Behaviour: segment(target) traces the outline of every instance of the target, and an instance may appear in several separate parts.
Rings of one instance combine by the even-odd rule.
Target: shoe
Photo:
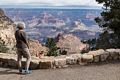
[[[33,72],[30,70],[24,71],[28,74],[31,74]]]
[[[19,69],[19,73],[22,74],[26,71],[22,69]]]
[[[28,75],[26,74],[31,74],[33,72],[30,70],[23,70],[25,71],[21,74]]]

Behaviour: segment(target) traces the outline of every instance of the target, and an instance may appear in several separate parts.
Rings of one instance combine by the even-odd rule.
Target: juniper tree
[[[48,46],[49,50],[47,55],[50,56],[57,56],[58,54],[58,49],[56,45],[55,39],[51,38],[47,38],[46,45],[47,48]]]

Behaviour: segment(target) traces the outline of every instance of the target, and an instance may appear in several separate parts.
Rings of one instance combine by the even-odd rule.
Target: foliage
[[[96,49],[96,45],[97,39],[95,38],[96,39],[91,39],[83,41],[82,42],[86,44],[89,44],[89,49],[85,51],[83,49],[82,53],[85,53],[89,51],[90,50],[95,50]]]
[[[117,38],[115,40],[117,39],[116,43],[117,41],[117,47],[120,48],[120,24],[119,26],[120,22],[120,0],[96,0],[97,2],[101,4],[102,2],[103,6],[103,12],[101,13],[101,17],[97,17],[95,20],[99,25],[101,27],[105,28],[105,31],[113,31],[114,33],[112,34],[116,35]]]
[[[118,39],[117,35],[113,33],[111,33],[107,31],[104,32],[99,35],[99,38],[95,39],[90,39],[86,41],[83,42],[89,44],[89,48],[90,50],[103,49],[116,48],[118,48],[118,44],[117,44],[119,40]]]
[[[97,39],[96,46],[97,49],[103,48],[101,49],[113,48],[117,48],[117,45],[118,41],[117,37],[114,33],[110,33],[107,31],[103,32],[105,33],[100,34],[100,37]]]
[[[5,46],[5,42],[0,38],[0,52],[6,53],[9,49]]]
[[[58,49],[59,54],[62,55],[67,55],[67,51],[64,49]]]
[[[47,55],[50,56],[58,56],[58,48],[57,48],[55,40],[52,38],[47,38],[46,45],[47,48],[48,46],[49,50]]]

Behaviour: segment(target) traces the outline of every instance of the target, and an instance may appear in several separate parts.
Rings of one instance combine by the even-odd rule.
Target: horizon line
[[[100,6],[83,6],[85,5],[77,6],[72,5],[66,6],[37,6],[23,5],[0,5],[0,8],[26,8],[26,9],[33,8],[39,8],[37,9],[41,8],[40,9],[44,8],[49,9],[102,9],[102,7]],[[23,7],[21,7],[21,6],[22,6]]]

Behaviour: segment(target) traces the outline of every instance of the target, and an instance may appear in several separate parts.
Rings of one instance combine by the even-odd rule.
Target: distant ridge
[[[25,5],[0,5],[0,8],[40,8],[53,9],[102,9],[102,7],[100,6],[78,6],[74,5],[64,6],[39,6],[35,5],[37,6]]]

